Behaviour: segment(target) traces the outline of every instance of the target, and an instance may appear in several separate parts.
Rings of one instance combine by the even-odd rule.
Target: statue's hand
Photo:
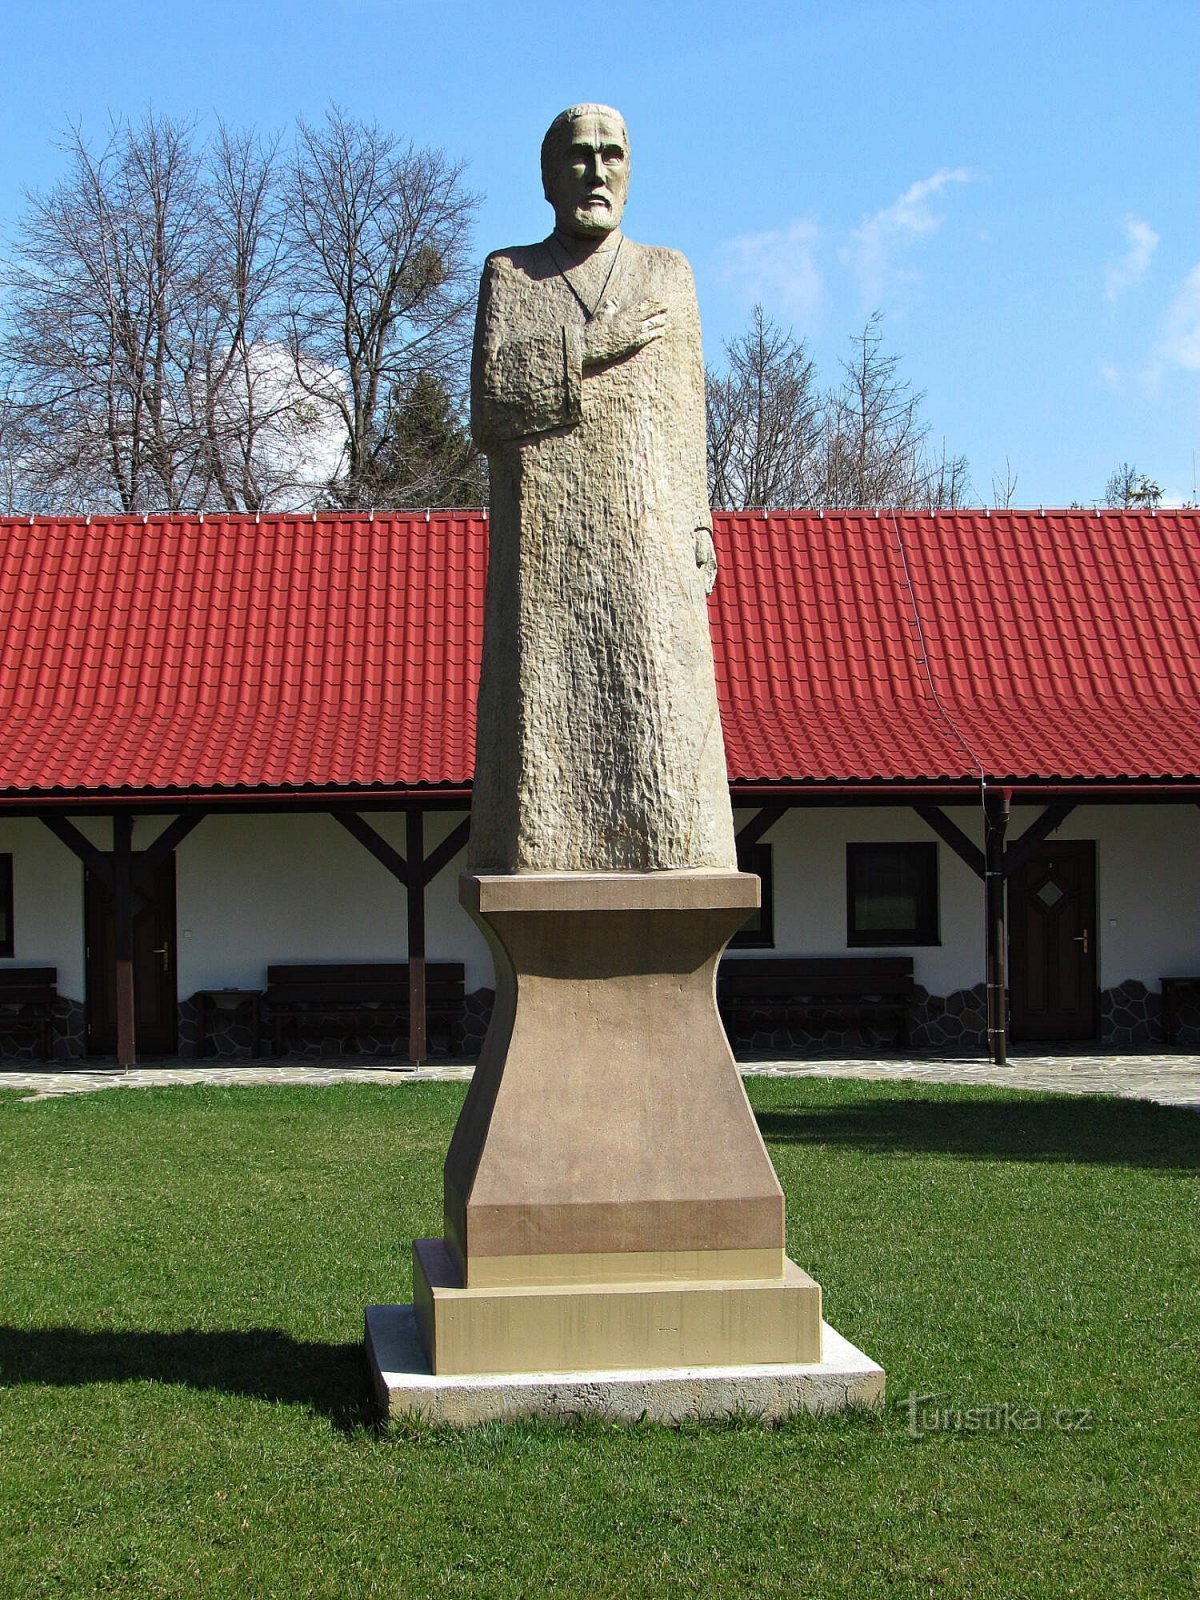
[[[605,302],[585,329],[583,345],[583,363],[585,367],[604,365],[634,353],[662,336],[667,330],[668,318],[666,306],[659,302],[645,300],[631,308],[618,306],[615,302]]]
[[[695,536],[695,554],[697,567],[700,568],[703,576],[706,594],[711,594],[716,581],[718,566],[711,530],[706,526],[697,528]]]

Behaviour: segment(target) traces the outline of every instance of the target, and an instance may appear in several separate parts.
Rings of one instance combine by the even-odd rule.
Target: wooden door
[[[133,930],[133,961],[136,1029],[135,1047],[139,1056],[174,1054],[178,1049],[176,964],[175,859],[169,855],[143,881],[137,877]],[[90,1054],[113,1055],[117,1047],[114,922],[111,895],[94,873],[85,872],[85,908],[87,1047]],[[133,855],[136,875],[140,857]]]
[[[1090,840],[1042,844],[1009,880],[1008,897],[1011,1034],[1016,1041],[1096,1039],[1098,1030],[1095,846]]]

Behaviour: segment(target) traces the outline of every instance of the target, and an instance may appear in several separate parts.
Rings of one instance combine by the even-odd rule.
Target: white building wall
[[[77,857],[59,842],[39,820],[30,818],[7,818],[0,814],[0,851],[13,855],[13,906],[14,957],[0,961],[3,966],[54,966],[58,968],[57,987],[61,996],[80,1000],[84,999],[83,872]]]
[[[210,815],[183,842],[176,853],[180,996],[185,998],[201,988],[263,987],[269,963],[330,961],[401,961],[407,958],[406,899],[404,889],[371,854],[329,815],[304,813],[288,815]],[[426,938],[428,960],[464,960],[467,992],[491,982],[491,964],[483,938],[457,902],[460,855],[427,887]],[[402,855],[405,851],[405,819],[401,813],[364,813],[365,820]],[[462,813],[426,813],[425,846],[427,854],[462,820]]]
[[[286,961],[403,960],[407,956],[404,890],[369,853],[326,814],[208,815],[177,849],[178,980],[181,999],[207,987],[261,987],[267,964]],[[1193,805],[1078,807],[1056,836],[1097,842],[1100,988],[1108,989],[1135,978],[1154,988],[1162,976],[1200,973],[1200,809]],[[796,808],[765,836],[773,846],[775,951],[782,955],[846,954],[845,844],[934,838],[910,807],[844,807]],[[55,965],[61,994],[84,998],[82,866],[37,819],[0,817],[0,850],[14,855],[14,957],[4,965]],[[945,995],[982,981],[984,966],[982,883],[939,839],[940,944],[912,949],[916,980],[931,993]],[[428,958],[465,961],[467,992],[493,983],[486,942],[456,901],[461,854],[427,889]],[[368,813],[369,822],[403,855],[405,822],[399,813]],[[428,813],[424,824],[429,851],[462,819],[462,813]],[[951,807],[947,814],[978,844],[983,840],[979,808]],[[74,824],[101,848],[111,849],[110,821],[75,817]],[[133,847],[143,850],[171,818],[139,818]],[[1041,813],[1038,806],[1014,809],[1010,840]],[[739,825],[755,812],[738,812]]]
[[[209,814],[176,849],[178,994],[183,1000],[202,987],[263,987],[266,965],[277,962],[403,960],[408,956],[405,891],[377,860],[327,814]],[[55,965],[60,994],[84,999],[83,868],[79,860],[36,819],[0,819],[0,851],[13,853],[15,956],[4,965]],[[484,940],[456,900],[461,854],[427,889],[427,958],[465,961],[467,992],[491,983],[491,962]],[[367,813],[371,825],[403,856],[406,821],[401,813]],[[426,814],[425,845],[428,854],[462,819],[463,812]],[[75,827],[101,849],[112,849],[110,819],[72,817]],[[143,850],[173,818],[139,817],[134,828],[133,849]]]
[[[1193,805],[1079,805],[1053,837],[1096,842],[1099,988],[1108,989],[1135,978],[1156,989],[1161,976],[1200,974],[1200,808]],[[775,951],[781,955],[833,955],[846,953],[846,844],[934,839],[934,835],[910,807],[843,807],[794,808],[764,836],[772,844],[775,881]],[[915,979],[932,994],[945,995],[981,982],[984,976],[983,882],[939,839],[940,944],[912,949]],[[984,840],[980,807],[945,807],[948,816],[980,849]],[[1014,841],[1045,808],[1034,806],[1013,809],[1008,838]],[[734,814],[738,827],[756,813],[749,809]],[[889,951],[856,948],[854,953],[885,954]]]
[[[763,838],[773,846],[775,952],[782,956],[818,956],[851,954],[847,941],[846,846],[850,843],[930,841],[935,837],[910,807],[842,807],[799,807],[787,813]],[[941,840],[937,840],[941,943],[922,947],[854,947],[853,954],[912,954],[915,980],[933,994],[945,995],[982,981],[984,965],[983,887],[981,881]],[[982,838],[976,819],[965,810],[950,813],[965,833]],[[735,826],[741,827],[755,812],[736,811]],[[731,954],[753,956],[753,950]]]
[[[1103,991],[1135,978],[1156,989],[1161,977],[1200,975],[1200,807],[1190,803],[1149,806],[1079,806],[1068,817],[1055,837],[1096,842],[1099,986]],[[1034,807],[1014,809],[1009,837],[1015,837],[1039,812]]]

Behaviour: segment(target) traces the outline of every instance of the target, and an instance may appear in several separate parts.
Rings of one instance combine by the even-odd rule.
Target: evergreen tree
[[[420,371],[406,391],[392,390],[381,431],[360,463],[360,471],[353,485],[329,484],[332,502],[342,505],[370,505],[377,508],[477,507],[487,503],[486,461],[475,449],[460,414],[445,386],[433,372]]]

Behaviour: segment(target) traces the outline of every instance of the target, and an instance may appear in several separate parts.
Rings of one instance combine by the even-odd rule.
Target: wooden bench
[[[50,1059],[53,1053],[52,1040],[54,1010],[58,999],[57,986],[57,969],[53,967],[9,968],[0,968],[0,1037],[36,1036],[40,1043],[40,1059]]]
[[[267,987],[262,996],[263,1016],[270,1029],[273,1053],[282,1054],[286,1037],[333,1032],[347,1038],[356,1034],[391,1035],[406,1033],[410,1024],[408,963],[357,963],[351,964],[272,965],[267,968]],[[451,1047],[464,1010],[465,969],[462,963],[426,962],[425,973],[427,1028],[443,1033]]]
[[[719,1008],[731,1040],[744,1030],[751,1031],[793,1021],[818,1026],[842,1022],[885,1022],[896,1026],[896,1045],[907,1048],[913,984],[912,957],[845,957],[764,958],[750,957],[723,960],[719,970],[717,991]]]

